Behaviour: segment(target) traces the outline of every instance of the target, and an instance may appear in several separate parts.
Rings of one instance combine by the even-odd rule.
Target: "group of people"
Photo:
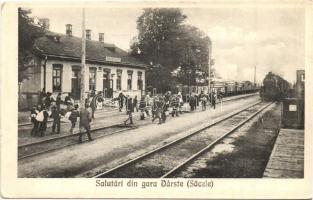
[[[52,93],[48,92],[44,92],[44,88],[43,91],[41,91],[39,95],[38,104],[33,106],[31,110],[31,121],[33,125],[33,128],[30,135],[35,136],[43,137],[45,134],[47,128],[47,124],[48,120],[49,117],[53,119],[52,132],[52,134],[56,133],[59,134],[60,132],[61,113],[60,110],[61,104],[67,104],[68,106],[72,104],[72,100],[69,94],[63,102],[61,99],[61,93],[58,94],[56,98],[51,97]]]
[[[79,128],[85,128],[89,139],[92,140],[90,133],[90,122],[93,114],[88,111],[89,106],[93,103],[85,103],[85,109],[78,110],[79,105],[74,103],[74,101],[70,93],[66,96],[63,101],[60,92],[54,99],[50,92],[45,93],[44,90],[39,94],[38,104],[33,106],[31,110],[31,121],[33,125],[31,132],[31,136],[38,137],[43,137],[47,129],[48,118],[53,118],[52,130],[52,134],[60,134],[61,128],[61,117],[65,117],[71,122],[71,126],[69,132],[72,134],[78,120],[78,117],[80,117],[80,123]],[[79,140],[81,143],[81,134]],[[88,98],[85,102],[89,102]]]
[[[133,124],[133,118],[132,113],[135,111],[140,112],[140,119],[143,120],[147,117],[151,116],[153,122],[158,119],[159,124],[165,123],[167,116],[170,115],[173,117],[178,116],[182,113],[182,109],[184,104],[183,98],[181,93],[173,94],[170,90],[164,94],[160,94],[153,97],[150,97],[151,93],[141,97],[140,101],[138,103],[137,95],[133,98],[128,95],[124,95],[123,93],[120,93],[117,98],[113,99],[118,101],[119,109],[121,113],[125,104],[126,110],[128,117],[124,122],[124,124]],[[207,109],[208,102],[210,102],[213,108],[215,109],[216,102],[217,96],[215,92],[209,93],[211,94],[206,94],[202,91],[199,95],[193,94],[189,96],[189,100],[190,110],[195,111],[200,102],[203,111]],[[221,95],[218,96],[221,98]]]
[[[33,128],[31,132],[31,136],[36,136],[43,137],[45,134],[49,117],[53,119],[52,130],[52,134],[60,134],[61,125],[60,125],[62,116],[66,118],[72,123],[69,131],[72,135],[79,116],[80,118],[80,122],[79,127],[86,130],[89,140],[92,140],[90,133],[90,121],[96,117],[94,116],[98,103],[104,102],[104,99],[101,92],[96,93],[93,89],[85,100],[85,108],[79,110],[79,105],[74,103],[74,101],[70,93],[62,100],[60,92],[55,98],[52,97],[50,92],[40,92],[38,105],[33,107],[31,111],[31,121],[33,124]],[[121,93],[112,101],[118,101],[119,109],[121,113],[125,105],[125,110],[128,117],[124,122],[125,126],[129,121],[129,124],[133,124],[133,112],[140,112],[140,120],[143,120],[148,117],[151,117],[152,122],[158,119],[158,124],[166,123],[167,116],[177,117],[182,114],[184,102],[181,93],[173,94],[170,90],[168,92],[151,97],[151,93],[141,97],[139,102],[137,96],[133,98],[128,95]],[[213,92],[209,94],[205,94],[203,91],[198,95],[194,94],[190,95],[188,99],[191,111],[195,111],[200,102],[203,111],[207,109],[208,102],[210,102],[213,108],[215,109],[216,99],[222,96],[218,96]],[[79,142],[81,142],[82,135],[80,132]],[[61,109],[61,105],[66,107],[66,109]]]
[[[202,111],[205,111],[207,108],[207,104],[208,106],[209,102],[214,110],[216,107],[216,102],[218,98],[220,102],[222,99],[222,94],[220,93],[217,95],[214,91],[211,93],[205,94],[202,90],[201,93],[199,95],[195,94],[190,95],[189,102],[191,112],[192,111],[196,110],[197,106],[199,106],[199,103],[201,103]]]

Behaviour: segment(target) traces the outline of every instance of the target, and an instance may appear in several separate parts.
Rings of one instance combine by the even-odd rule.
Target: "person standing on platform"
[[[132,98],[128,97],[127,100],[127,110],[128,118],[124,121],[124,125],[126,125],[126,124],[129,120],[131,125],[132,123],[133,125],[132,114],[134,111],[133,103]]]
[[[136,95],[133,100],[133,104],[134,110],[135,112],[135,108],[137,113],[138,111],[138,100]]]
[[[164,107],[163,103],[159,97],[155,97],[154,99],[153,108],[153,117],[152,122],[154,122],[154,120],[158,118],[159,119],[159,123],[157,124],[161,124],[162,123],[162,119],[161,117],[163,109],[163,105]]]
[[[125,105],[126,109],[125,110],[127,115],[128,113],[128,109],[129,103],[128,105],[129,99],[129,95],[125,95],[127,96],[124,96],[125,101]]]
[[[92,114],[91,115],[92,119],[95,119],[94,114],[96,110],[97,96],[93,95],[95,96],[91,97],[92,98],[90,103],[91,111],[92,109]]]
[[[56,106],[52,106],[51,109],[51,116],[49,117],[53,118],[52,133],[53,134],[55,134],[55,130],[57,127],[57,134],[60,134],[60,121],[61,117],[60,112],[57,108]]]
[[[45,109],[50,110],[50,107],[52,102],[52,98],[51,97],[52,93],[49,92],[48,91],[45,99],[44,104]]]
[[[219,102],[221,102],[223,97],[223,93],[221,92],[219,92],[218,95]]]
[[[118,98],[119,108],[119,112],[122,112],[124,100],[124,94],[123,93],[119,93]]]
[[[139,104],[140,116],[140,120],[144,120],[145,118],[145,114],[144,114],[145,112],[148,117],[149,115],[147,108],[147,105],[144,97],[142,96],[140,101]]]
[[[70,114],[69,119],[71,122],[70,134],[73,134],[73,131],[75,127],[77,120],[78,116],[79,118],[79,114],[78,107],[80,107],[76,104],[75,103],[73,110],[72,108],[71,115]]]
[[[191,111],[194,111],[195,109],[195,98],[193,94],[190,95],[189,103]]]
[[[79,139],[79,143],[82,143],[82,133],[83,135],[82,131],[83,127],[85,129],[88,137],[89,142],[90,141],[94,140],[91,138],[90,129],[90,125],[91,119],[90,112],[88,110],[89,105],[87,104],[86,103],[85,108],[81,108],[80,115],[80,123],[79,128],[80,126]]]
[[[152,98],[150,94],[151,94],[149,91],[148,93],[145,97],[145,98],[147,109],[146,108],[147,112],[146,110],[148,117],[150,115],[149,112],[150,108],[151,110],[151,114],[153,115],[152,111],[153,113],[152,108],[154,99]]]
[[[163,110],[162,108],[161,113],[161,117],[162,123],[165,123],[166,121],[167,116],[166,113],[169,109],[169,101],[166,101],[165,95],[164,97],[163,95],[160,99]]]
[[[212,94],[212,106],[215,110],[216,106],[216,95],[214,91]]]
[[[201,98],[202,111],[205,111],[206,109],[207,101],[207,97],[204,93],[203,95],[202,93]]]
[[[172,109],[172,117],[177,116],[178,118],[179,114],[178,116],[179,102],[179,97],[175,95],[173,95],[171,99],[171,102],[170,102]]]
[[[58,111],[60,111],[62,102],[61,94],[62,95],[60,91],[57,96],[55,101],[57,108]]]
[[[46,110],[45,106],[41,106],[41,105],[39,107],[38,106],[39,112],[36,118],[37,121],[39,121],[38,127],[39,129],[39,136],[42,137],[46,134],[45,133],[47,126],[48,115],[49,115],[47,111]]]
[[[181,92],[179,92],[177,96],[178,96],[179,102],[179,113],[182,114],[182,109],[184,104]]]
[[[67,111],[70,111],[72,109],[73,103],[74,102],[71,96],[71,93],[67,93],[69,94],[65,97],[65,101],[64,99],[66,106],[67,104]],[[86,99],[87,101],[87,98]]]
[[[38,111],[36,106],[33,106],[31,110],[31,121],[33,125],[33,127],[31,131],[31,136],[37,136],[38,128],[38,120],[37,122],[36,117],[39,112],[40,111]]]
[[[44,87],[42,90],[43,91],[39,91],[38,100],[37,106],[38,105],[40,105],[44,104],[44,100],[46,96],[45,89]]]

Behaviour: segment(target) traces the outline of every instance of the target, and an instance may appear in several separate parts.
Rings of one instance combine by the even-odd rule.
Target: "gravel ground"
[[[166,123],[161,125],[153,124],[140,127],[137,129],[124,132],[115,135],[111,135],[94,141],[72,146],[31,158],[23,159],[18,162],[18,177],[85,177],[94,175],[99,172],[106,170],[148,151],[184,135],[188,129],[191,129],[216,118],[224,115],[258,101],[260,97],[252,97],[232,102],[224,103],[222,109],[218,105],[216,110],[209,110],[205,112],[199,112],[183,115],[177,118],[172,118]]]
[[[217,145],[210,151],[204,154],[193,162],[185,167],[183,171],[182,171],[174,177],[203,178],[262,178],[264,171],[279,131],[280,117],[280,105],[272,105],[264,111],[257,117],[252,120],[225,139],[221,143]]]
[[[156,178],[160,177],[187,159],[191,156],[204,148],[210,144],[215,140],[226,133],[232,129],[260,108],[264,106],[264,104],[259,104],[252,108],[237,115],[236,116],[215,125],[214,126],[199,132],[196,134],[163,150],[149,156],[140,161],[116,171],[112,173],[105,176],[105,177],[116,178]]]

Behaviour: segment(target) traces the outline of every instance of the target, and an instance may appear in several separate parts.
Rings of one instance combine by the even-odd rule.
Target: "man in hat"
[[[55,132],[56,127],[57,129],[57,134],[60,134],[60,121],[61,117],[60,112],[57,108],[56,106],[52,106],[51,109],[51,113],[50,117],[53,118],[52,133],[53,135]]]
[[[80,128],[79,139],[79,143],[82,143],[82,129],[83,127],[86,131],[88,138],[89,142],[90,141],[94,140],[91,138],[90,129],[90,125],[91,119],[90,112],[88,110],[89,104],[87,104],[86,103],[85,108],[81,108],[80,115]]]

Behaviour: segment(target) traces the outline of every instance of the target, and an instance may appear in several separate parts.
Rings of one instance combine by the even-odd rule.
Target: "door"
[[[81,91],[80,92],[81,87],[80,89],[81,80],[80,69],[74,68],[72,68],[72,91],[71,89],[72,96],[74,100],[78,100],[80,99],[80,95]]]
[[[113,96],[113,80],[110,79],[110,72],[106,70],[104,70],[103,73],[103,93],[105,98],[112,98]]]

